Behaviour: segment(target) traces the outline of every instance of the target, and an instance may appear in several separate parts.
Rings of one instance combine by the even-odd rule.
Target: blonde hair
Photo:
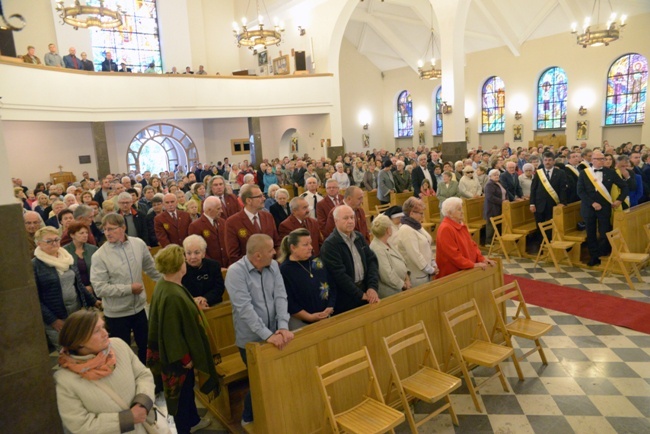
[[[34,238],[37,243],[42,241],[43,237],[48,234],[53,234],[58,236],[59,235],[59,231],[55,228],[51,226],[46,226],[41,228],[35,233]]]
[[[389,217],[383,214],[381,214],[373,219],[371,227],[371,231],[374,237],[379,238],[383,237],[386,233],[389,228],[393,225]]]
[[[111,200],[104,200],[102,204],[102,210],[106,213],[114,212],[115,210],[115,203]]]
[[[155,257],[155,267],[161,274],[165,275],[174,274],[180,270],[185,260],[184,249],[176,244],[170,244],[158,252]]]

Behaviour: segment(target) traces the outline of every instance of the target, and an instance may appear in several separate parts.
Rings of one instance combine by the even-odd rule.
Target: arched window
[[[443,124],[441,108],[442,99],[441,98],[441,85],[435,93],[435,112],[436,120],[435,135],[442,135],[443,131]]]
[[[542,73],[538,83],[537,104],[537,129],[558,129],[566,127],[567,77],[565,71],[559,67],[551,67]]]
[[[119,28],[109,29],[100,29],[96,27],[91,28],[92,53],[91,58],[95,65],[95,69],[101,71],[101,64],[104,60],[106,51],[112,52],[112,58],[118,65],[122,62],[126,63],[127,68],[131,68],[133,72],[144,72],[148,65],[153,62],[157,71],[162,72],[162,65],[157,18],[156,0],[104,0],[105,6],[114,9],[119,5],[123,13],[123,24]],[[87,0],[86,4],[99,6],[99,0]]]
[[[613,125],[643,123],[645,118],[645,112],[648,72],[648,66],[647,59],[640,54],[632,53],[619,57],[611,66],[608,73],[607,85],[606,114],[605,125]]]
[[[147,127],[138,132],[131,141],[127,154],[127,169],[136,173],[142,173],[148,170],[155,174],[161,171],[174,170],[178,164],[186,169],[198,163],[198,152],[192,140],[187,133],[174,125],[166,124],[155,124]]]
[[[412,99],[410,94],[406,89],[399,94],[397,101],[397,110],[396,114],[397,126],[397,138],[406,137],[412,137],[414,129],[413,126],[413,122]]]
[[[486,80],[483,86],[482,93],[482,132],[499,132],[505,130],[505,118],[504,114],[505,102],[505,87],[502,79],[496,75]]]

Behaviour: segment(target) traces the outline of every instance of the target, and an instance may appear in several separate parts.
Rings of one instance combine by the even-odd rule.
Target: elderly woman
[[[164,276],[156,284],[150,310],[147,360],[147,364],[155,374],[162,374],[164,393],[169,413],[173,414],[178,434],[188,434],[199,430],[210,424],[210,419],[200,419],[196,406],[194,396],[195,369],[199,376],[200,392],[213,396],[219,393],[219,381],[206,329],[207,322],[191,294],[181,283],[186,271],[184,248],[170,243],[155,256],[155,268]]]
[[[101,305],[94,295],[88,292],[81,279],[79,271],[72,256],[64,249],[60,247],[60,237],[57,229],[50,227],[45,227],[38,230],[35,235],[36,247],[32,261],[46,334],[54,346],[58,346],[58,338],[65,319],[71,314],[82,308]]]
[[[312,257],[312,244],[309,230],[301,228],[291,232],[282,240],[281,249],[281,254],[278,259],[288,298],[288,311],[290,315],[289,329],[294,330],[304,326],[327,318],[333,314],[336,299],[335,293],[331,288],[327,271],[318,257]]]
[[[206,196],[206,188],[204,184],[199,182],[197,182],[192,185],[191,189],[192,193],[190,200],[194,200],[198,207],[197,213],[200,217],[202,210],[202,203]]]
[[[377,257],[379,265],[379,284],[378,293],[380,298],[384,298],[399,293],[404,290],[410,289],[411,285],[409,274],[406,263],[402,255],[389,242],[393,234],[395,227],[388,216],[381,214],[372,221],[371,231],[374,237],[370,245],[370,247]]]
[[[82,222],[75,221],[68,226],[67,234],[71,237],[72,242],[63,247],[72,257],[79,271],[82,283],[90,293],[93,293],[90,278],[91,259],[93,254],[99,249],[96,246],[88,243],[89,231],[88,227]]]
[[[80,310],[70,315],[63,325],[58,339],[62,349],[58,359],[59,369],[54,373],[59,413],[67,432],[93,434],[104,432],[109,433],[132,432],[140,434],[147,433],[144,424],[154,420],[153,412],[147,417],[153,406],[154,394],[154,383],[152,373],[139,360],[131,348],[120,338],[110,338],[100,313],[92,310]],[[113,394],[120,402],[116,401]]]
[[[437,232],[436,244],[437,248],[436,253],[437,262],[440,272],[438,277],[443,277],[465,269],[477,268],[481,268],[485,270],[488,266],[494,266],[495,262],[482,256],[481,252],[476,244],[473,240],[463,220],[462,198],[449,198],[443,206],[445,216],[440,225]]]
[[[443,175],[443,182],[438,184],[437,195],[440,203],[440,207],[442,210],[442,205],[447,198],[454,197],[458,197],[459,193],[458,186],[458,182],[453,180],[454,173],[448,171],[444,171],[442,177]]]
[[[271,197],[269,191],[271,185],[278,185],[278,179],[275,173],[274,173],[271,165],[268,165],[265,170],[263,177],[264,193],[267,197]]]
[[[398,231],[397,238],[397,246],[406,263],[407,268],[410,273],[411,286],[415,288],[420,285],[429,282],[434,275],[437,274],[437,265],[433,259],[432,248],[432,237],[422,226],[425,207],[423,203],[420,199],[413,197],[409,197],[402,206],[404,215],[401,220],[401,225]]]
[[[462,176],[458,185],[459,195],[462,198],[473,198],[478,197],[482,195],[482,190],[479,182],[474,176],[474,170],[471,165],[467,165],[462,169],[463,176]]]
[[[376,191],[377,185],[378,172],[374,163],[370,162],[369,164],[364,163],[364,169],[367,165],[367,169],[365,171],[363,179],[363,189],[366,191]]]
[[[274,218],[276,224],[276,228],[279,228],[280,224],[287,218],[291,215],[291,211],[288,203],[289,201],[289,192],[285,189],[281,188],[276,191],[275,196],[275,203],[268,209]]]
[[[275,184],[268,185],[268,187],[265,183],[265,187],[267,187],[267,197],[265,200],[264,204],[264,208],[268,211],[270,211],[270,207],[277,202],[275,198],[276,192],[280,189],[279,185],[274,183]]]
[[[66,207],[69,207],[75,204],[77,204],[77,200],[75,195],[70,193],[65,195],[64,200]]]
[[[531,187],[533,179],[534,172],[535,170],[533,165],[529,163],[525,163],[522,168],[523,170],[523,174],[519,175],[518,179],[521,187],[524,199],[530,198]]]
[[[190,216],[192,220],[192,222],[200,218],[201,216],[199,203],[194,199],[191,199],[187,201],[185,205],[186,211]]]
[[[340,189],[344,189],[348,188],[351,184],[350,183],[350,179],[348,175],[345,171],[344,164],[340,162],[336,164],[336,172],[332,176],[333,179],[337,180]]]
[[[203,237],[196,235],[190,235],[183,241],[187,270],[182,279],[182,284],[190,292],[200,309],[204,310],[210,307],[222,302],[225,288],[220,264],[216,261],[206,257],[207,243]]]
[[[486,244],[491,244],[494,233],[494,229],[490,221],[490,217],[498,216],[502,214],[502,203],[507,200],[507,194],[505,189],[499,182],[500,172],[498,169],[492,169],[489,173],[489,179],[485,187],[485,191],[484,218],[487,222],[486,227]]]

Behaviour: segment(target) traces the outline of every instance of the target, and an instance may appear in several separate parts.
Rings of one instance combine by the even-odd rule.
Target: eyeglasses
[[[251,199],[264,198],[264,195],[263,194],[259,194],[261,195],[253,196],[250,197]]]
[[[604,157],[592,157],[592,160],[603,160],[606,158]]]
[[[104,233],[110,233],[115,231],[119,229],[121,229],[121,227],[117,226],[119,227],[105,227],[103,230]]]
[[[54,238],[56,239],[46,240],[42,240],[42,242],[49,245],[61,243],[61,239],[59,238]]]

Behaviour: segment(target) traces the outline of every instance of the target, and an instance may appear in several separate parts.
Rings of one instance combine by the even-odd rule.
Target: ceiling
[[[572,22],[576,22],[580,28],[585,17],[590,16],[594,5],[594,0],[471,0],[465,32],[465,53],[505,46],[517,57],[527,41],[561,33],[569,34]],[[429,40],[431,28],[431,11],[429,0],[367,0],[359,2],[345,30],[345,38],[349,41],[381,71],[385,71],[408,66],[415,69],[420,58],[427,60],[431,57]],[[602,0],[600,6],[601,23],[611,14],[609,1],[614,11],[629,17],[650,12],[650,0]],[[437,22],[434,14],[432,27],[437,29]],[[436,58],[440,56],[438,40]],[[595,12],[591,22],[596,22]]]

